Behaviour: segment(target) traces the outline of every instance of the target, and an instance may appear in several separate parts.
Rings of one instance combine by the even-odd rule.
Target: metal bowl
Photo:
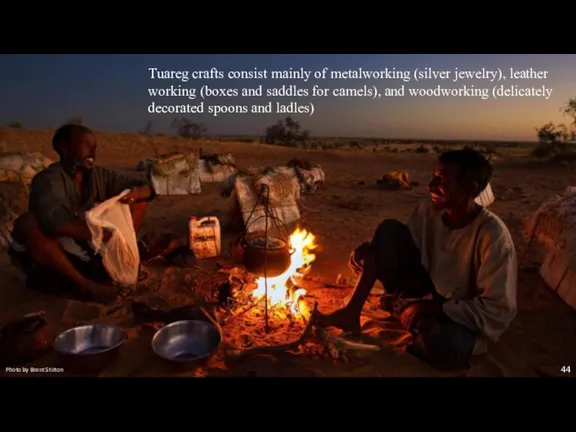
[[[222,337],[218,329],[212,324],[205,321],[187,320],[174,322],[165,326],[156,332],[151,343],[152,349],[159,357],[170,362],[184,364],[182,363],[197,364],[208,359],[216,350],[221,342]]]
[[[126,339],[126,332],[118,326],[110,324],[96,324],[77,327],[68,330],[58,335],[53,344],[54,350],[60,354],[61,360],[64,365],[65,370],[70,370],[78,372],[96,372],[101,370],[111,363],[116,356],[119,348]]]

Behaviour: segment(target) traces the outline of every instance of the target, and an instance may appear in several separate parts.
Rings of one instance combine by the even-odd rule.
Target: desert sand
[[[135,168],[140,159],[154,156],[155,149],[161,153],[176,150],[186,152],[202,150],[212,153],[232,152],[239,166],[248,167],[282,165],[295,156],[321,165],[326,174],[326,184],[317,194],[305,196],[303,214],[300,225],[316,235],[320,246],[311,272],[326,280],[335,280],[338,274],[351,276],[346,264],[350,252],[357,244],[370,238],[375,227],[386,217],[405,221],[419,200],[427,197],[426,188],[436,155],[428,143],[429,153],[414,153],[415,144],[358,145],[359,140],[352,140],[340,149],[310,150],[228,140],[189,140],[172,136],[111,133],[97,133],[99,145],[97,163],[138,175]],[[120,360],[125,364],[103,374],[120,376],[179,375],[342,376],[539,376],[546,370],[559,372],[561,365],[576,367],[576,345],[574,341],[576,313],[547,287],[537,273],[543,251],[534,246],[520,267],[518,294],[519,312],[511,327],[497,344],[490,346],[489,354],[474,361],[472,369],[450,374],[438,372],[403,353],[386,348],[371,357],[343,364],[324,359],[302,359],[297,356],[267,357],[247,359],[232,366],[208,365],[200,371],[181,373],[168,372],[154,363],[154,358],[149,353],[149,339],[135,342],[124,347]],[[511,147],[496,145],[495,175],[491,181],[496,199],[491,209],[503,219],[510,229],[520,258],[527,244],[523,232],[523,221],[547,198],[576,183],[576,171],[568,164],[533,161],[522,146]],[[47,311],[49,320],[56,322],[94,319],[95,306],[60,299],[26,290],[20,273],[3,254],[1,258],[0,320],[39,310]],[[204,185],[201,195],[159,197],[152,205],[144,223],[143,231],[160,228],[185,235],[189,216],[224,216],[230,203],[219,196],[219,185]],[[50,142],[54,130],[32,131],[14,128],[0,129],[0,151],[39,151],[56,161]],[[420,184],[410,191],[387,191],[376,188],[375,182],[385,173],[400,170],[408,172],[411,180]],[[342,305],[350,293],[349,288],[332,295],[332,301],[324,303],[318,295],[320,311],[328,311]],[[139,364],[126,364],[136,357]],[[224,238],[224,252],[230,236]],[[47,360],[41,360],[35,364],[45,365]]]

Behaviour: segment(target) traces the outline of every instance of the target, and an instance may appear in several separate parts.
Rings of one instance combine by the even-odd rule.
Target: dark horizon
[[[501,140],[479,139],[458,139],[428,138],[417,138],[411,137],[403,138],[370,136],[372,137],[346,136],[317,136],[312,134],[309,139],[316,140],[380,140],[396,142],[404,142],[411,141],[415,143],[463,143],[477,142],[480,143],[493,143],[491,142],[506,143],[536,144],[539,140],[523,140],[505,139]],[[259,138],[264,134],[211,134],[209,130],[207,133],[197,138],[200,140],[208,138]],[[139,131],[111,130],[93,128],[86,124],[91,129],[97,133],[139,134],[146,135]],[[21,127],[13,128],[31,131],[55,130],[60,126],[41,128],[29,128],[24,125]],[[159,135],[179,137],[173,129],[171,132],[152,132],[148,134],[150,136]],[[12,128],[9,126],[5,125],[0,128]],[[192,138],[182,138],[185,139],[194,139]],[[65,121],[62,125],[67,123]]]

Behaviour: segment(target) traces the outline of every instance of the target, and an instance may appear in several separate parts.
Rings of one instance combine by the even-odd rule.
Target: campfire
[[[313,251],[318,247],[315,236],[305,229],[298,228],[290,235],[291,257],[289,268],[280,275],[264,279],[264,277],[250,278],[248,273],[236,268],[225,271],[240,281],[239,287],[245,287],[239,291],[232,312],[226,318],[226,329],[224,341],[227,346],[226,353],[227,358],[239,358],[251,355],[293,352],[314,354],[322,352],[334,359],[346,360],[346,354],[379,351],[379,346],[349,341],[316,325],[314,318],[319,310],[317,301],[310,310],[305,297],[307,291],[302,287],[304,277],[310,272],[312,263],[316,257]],[[269,332],[267,317],[269,313],[273,331]],[[267,293],[267,301],[263,301]]]
[[[265,278],[261,277],[256,280],[257,288],[252,292],[252,296],[257,299],[263,299],[266,294],[266,283],[267,281],[268,303],[268,308],[280,307],[289,308],[291,313],[296,317],[305,316],[309,313],[304,297],[306,293],[305,289],[299,287],[298,279],[306,275],[311,270],[311,264],[316,257],[313,251],[318,246],[315,241],[316,239],[313,234],[304,229],[297,228],[290,236],[290,244],[293,252],[291,256],[291,263],[289,268],[285,272],[278,276]]]

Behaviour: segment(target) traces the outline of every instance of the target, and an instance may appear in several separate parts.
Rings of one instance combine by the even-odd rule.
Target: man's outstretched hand
[[[364,242],[353,251],[350,256],[348,264],[350,269],[354,272],[357,276],[361,274],[364,268],[364,258],[366,255],[368,250],[372,247],[370,243]]]
[[[120,198],[120,202],[124,204],[132,204],[136,202],[148,199],[150,196],[150,188],[147,186],[139,186],[137,187],[130,188],[130,192],[121,199]]]

